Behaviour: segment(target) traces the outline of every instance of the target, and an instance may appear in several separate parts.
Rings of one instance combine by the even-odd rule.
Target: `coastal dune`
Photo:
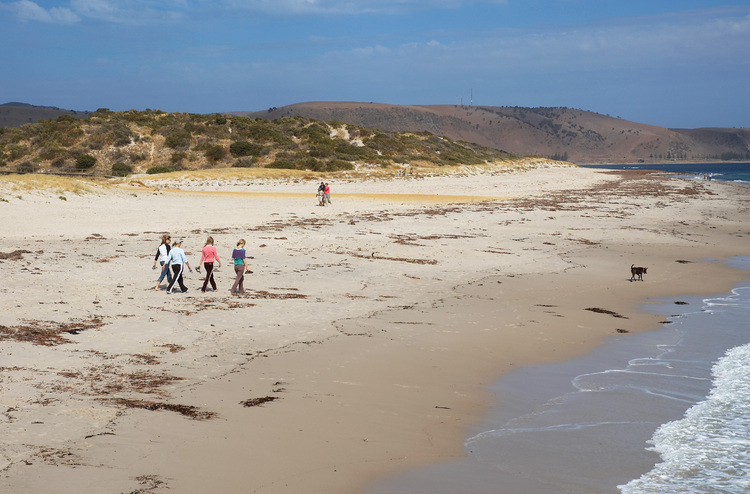
[[[0,260],[6,279],[0,290],[0,436],[0,475],[9,492],[264,492],[366,492],[370,482],[388,474],[461,456],[464,438],[492,401],[486,387],[504,372],[526,365],[563,360],[587,353],[607,338],[657,328],[662,318],[638,310],[649,298],[725,291],[747,275],[712,261],[750,254],[747,189],[720,182],[687,181],[641,171],[606,172],[552,164],[519,172],[370,180],[330,177],[333,206],[316,207],[316,181],[174,178],[130,181],[114,186],[90,185],[80,194],[55,190],[21,190],[0,183]],[[186,274],[187,294],[153,290],[157,272],[150,269],[162,232],[182,240],[191,266],[196,267],[206,237],[212,235],[223,265],[216,272],[218,291],[200,293],[201,275]],[[228,256],[239,238],[246,239],[252,274],[245,276],[246,296],[229,295],[234,273]],[[643,281],[630,281],[630,264],[649,267]],[[624,478],[638,477],[640,467],[624,461]],[[602,478],[603,493],[617,484]]]

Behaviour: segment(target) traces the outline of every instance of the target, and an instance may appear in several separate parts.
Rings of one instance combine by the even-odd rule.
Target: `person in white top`
[[[169,269],[170,264],[173,271],[173,280],[169,285],[167,291],[168,295],[172,293],[175,285],[179,283],[182,293],[187,292],[188,288],[184,285],[182,273],[185,265],[192,274],[192,269],[188,262],[184,251],[181,247],[182,241],[179,240],[174,242],[173,246],[170,252],[168,261],[163,268],[165,270]]]
[[[163,269],[164,266],[169,259],[171,238],[168,234],[162,235],[162,242],[157,250],[152,269],[156,269],[156,262],[158,261],[162,269],[156,285],[155,290],[159,291],[161,282],[166,276],[168,284],[170,286],[173,278],[169,269]]]

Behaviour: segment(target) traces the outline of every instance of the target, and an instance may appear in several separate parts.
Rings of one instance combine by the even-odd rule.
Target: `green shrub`
[[[70,147],[76,144],[84,136],[84,132],[79,125],[68,125],[68,126],[56,132],[50,139],[51,141],[55,142],[64,147]]]
[[[254,156],[259,156],[262,150],[262,146],[245,141],[238,141],[231,144],[229,148],[230,153],[235,157]]]
[[[100,150],[104,147],[106,143],[106,139],[104,135],[100,134],[96,134],[92,135],[88,138],[86,146],[90,149],[95,150]]]
[[[232,127],[233,127],[240,131],[245,129],[249,127],[253,121],[250,117],[244,116],[236,116],[232,118],[231,123]]]
[[[318,124],[312,124],[308,126],[303,128],[296,132],[298,137],[307,137],[310,143],[320,144],[322,143],[331,142],[331,138],[327,129]]]
[[[176,165],[181,163],[182,161],[187,159],[187,154],[184,152],[177,152],[173,153],[170,159],[171,163]]]
[[[257,166],[257,158],[253,157],[249,157],[251,158],[243,158],[239,159],[232,164],[232,167],[247,168],[253,167]]]
[[[317,159],[313,157],[308,157],[305,159],[300,161],[300,168],[308,170],[317,171],[321,171],[325,168],[325,164]]]
[[[264,121],[256,121],[243,130],[242,135],[257,142],[268,142],[272,141],[282,145],[295,142],[290,138],[280,133],[271,126],[274,124]]]
[[[282,151],[277,153],[275,159],[278,160],[286,161],[290,161],[294,160],[297,156],[295,154],[288,151]]]
[[[186,132],[182,132],[167,136],[165,140],[165,145],[171,149],[180,150],[186,150],[189,146],[191,142],[192,137],[190,133]]]
[[[205,157],[214,162],[222,161],[226,156],[227,152],[223,146],[217,145],[208,146],[204,153]]]
[[[354,160],[359,159],[373,158],[378,154],[366,146],[356,146],[345,142],[341,142],[335,146],[335,151],[339,158]]]
[[[20,164],[19,164],[17,168],[17,172],[21,174],[32,173],[34,172],[34,165],[30,162],[26,161]]]
[[[76,169],[81,170],[87,170],[91,168],[96,164],[97,160],[95,157],[88,154],[83,154],[85,155],[80,156],[76,159],[76,163],[75,165]]]
[[[115,147],[120,147],[125,146],[130,144],[132,139],[134,141],[136,137],[129,127],[122,122],[116,122],[108,129],[112,142]]]
[[[174,116],[171,118],[160,119],[159,124],[155,123],[153,133],[163,136],[165,139],[165,146],[173,149],[184,150],[189,147],[192,139],[191,133],[185,129],[185,124],[175,120]]]
[[[151,168],[150,168],[145,172],[148,174],[157,174],[174,172],[175,170],[174,168],[163,166],[156,166]]]
[[[10,161],[15,161],[26,155],[30,154],[30,150],[27,146],[19,145],[10,145],[8,156]]]
[[[379,150],[385,152],[389,152],[393,150],[395,142],[392,138],[382,133],[377,133],[373,135],[365,140],[365,144],[374,149]]]
[[[124,163],[120,162],[117,162],[112,165],[112,175],[115,176],[124,177],[132,173],[133,171],[132,167]]]
[[[271,163],[265,166],[266,168],[283,169],[296,169],[295,163],[289,160],[282,159],[280,160],[278,159]]]
[[[309,148],[309,155],[316,158],[325,158],[330,157],[334,155],[334,151],[332,146],[317,146]]]
[[[131,153],[128,155],[131,162],[136,163],[134,162],[144,161],[148,159],[148,155],[144,153]]]
[[[226,125],[212,125],[204,127],[203,134],[207,137],[212,138],[213,141],[232,138],[237,136],[230,132],[230,128]]]
[[[25,138],[33,140],[37,139],[43,135],[45,126],[35,123],[28,123],[22,125],[19,129]]]
[[[338,159],[335,159],[327,164],[327,171],[350,170],[354,169],[354,165],[350,162]]]
[[[346,126],[348,133],[349,131],[350,138],[364,138],[368,137],[372,135],[372,131],[359,127],[355,125],[347,124]]]
[[[65,154],[64,150],[60,148],[56,147],[46,147],[41,149],[38,155],[39,159],[48,161],[53,160],[62,156]]]

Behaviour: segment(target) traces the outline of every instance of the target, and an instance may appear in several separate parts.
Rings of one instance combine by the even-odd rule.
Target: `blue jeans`
[[[169,268],[166,269],[162,269],[161,273],[157,281],[159,284],[166,276],[168,284],[171,284],[172,280],[172,276],[170,272]],[[160,266],[163,268],[165,263],[164,261],[160,261]]]

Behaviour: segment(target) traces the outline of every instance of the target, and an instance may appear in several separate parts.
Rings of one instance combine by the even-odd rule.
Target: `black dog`
[[[631,265],[631,276],[630,281],[633,281],[635,279],[636,275],[640,281],[643,281],[643,275],[648,273],[647,272],[647,268],[645,267],[636,267],[633,265],[635,264]]]

